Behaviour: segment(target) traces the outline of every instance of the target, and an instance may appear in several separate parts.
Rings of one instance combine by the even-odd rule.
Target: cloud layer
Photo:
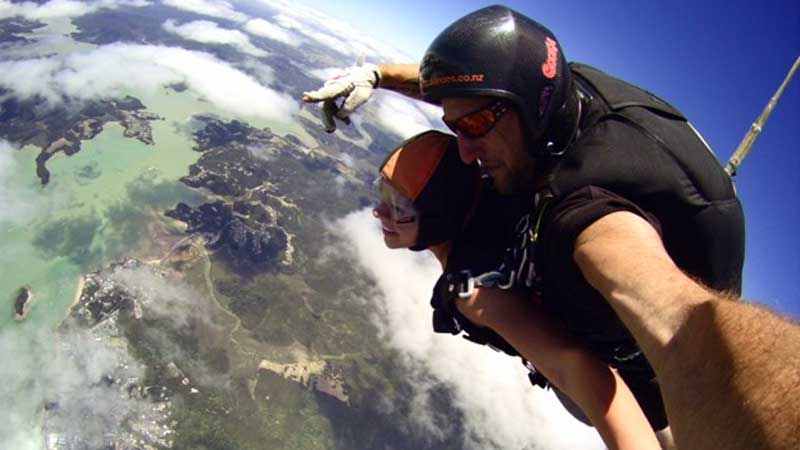
[[[40,4],[28,1],[20,3],[15,3],[5,0],[0,0],[0,19],[11,17],[20,16],[30,20],[41,20],[45,21],[58,18],[69,18],[76,17],[96,11],[103,8],[111,9],[123,6],[145,6],[151,3],[145,0],[102,0],[90,2],[83,2],[71,0],[53,0]]]
[[[247,16],[235,10],[231,3],[223,0],[163,0],[164,4],[172,7],[189,11],[202,15],[230,20],[240,22],[247,20]]]
[[[20,172],[28,170],[28,168],[19,167],[14,158],[14,152],[20,151],[6,141],[0,138],[0,224],[25,224],[35,217],[46,200],[40,192],[26,185],[21,186],[11,180],[11,177]],[[10,251],[10,246],[6,246],[4,251]]]
[[[207,21],[195,21],[179,25],[170,19],[164,22],[162,28],[171,33],[176,34],[186,39],[192,40],[203,43],[230,45],[235,47],[244,53],[257,57],[266,56],[267,52],[258,48],[251,43],[247,35],[237,30],[226,29],[218,26],[215,22]]]
[[[143,266],[136,268],[117,268],[108,278],[123,287],[141,303],[144,317],[168,320],[174,330],[188,332],[197,338],[202,350],[207,352],[211,348],[221,347],[228,344],[228,336],[224,329],[213,321],[213,309],[210,303],[184,282],[159,275],[148,266]],[[158,352],[164,364],[172,362],[177,363],[190,377],[192,382],[204,386],[226,387],[229,382],[227,375],[214,372],[200,360],[187,354],[174,339],[159,328],[148,329],[147,339]]]
[[[244,30],[254,35],[264,37],[284,43],[291,46],[295,46],[299,45],[299,38],[295,35],[284,28],[274,24],[264,19],[257,18],[249,20],[244,26]]]
[[[4,420],[0,420],[0,449],[32,450],[44,448],[37,432],[41,427],[41,409],[46,403],[52,407],[46,415],[46,430],[76,435],[89,448],[105,448],[114,436],[119,438],[129,434],[138,437],[142,430],[137,429],[136,422],[142,420],[165,420],[168,410],[160,410],[157,404],[129,393],[126,388],[133,383],[140,384],[144,378],[145,369],[114,336],[117,322],[108,321],[89,329],[71,323],[69,316],[66,321],[69,326],[56,334],[48,327],[35,329],[36,324],[27,322],[0,331],[0,353],[15,363],[0,365],[0,403],[15,406],[5,412]],[[212,321],[211,306],[185,283],[159,275],[146,265],[137,268],[120,267],[105,275],[134,296],[141,305],[144,317],[170,323],[174,330],[191,330],[205,351],[227,341],[227,332]],[[161,326],[148,328],[146,338],[148,345],[157,349],[163,364],[174,363],[190,378],[192,387],[229,387],[229,379],[188,354]]]
[[[365,56],[378,61],[394,61],[399,62],[411,60],[409,56],[353,27],[347,23],[323,14],[313,9],[294,2],[279,0],[259,0],[279,12],[273,19],[281,26],[296,32],[315,42],[326,46],[345,55],[354,57]]]
[[[445,129],[440,119],[442,114],[440,107],[413,100],[408,97],[389,91],[379,91],[374,92],[369,107],[375,108],[373,117],[385,128],[403,139],[409,138],[414,135],[432,128]]]
[[[81,100],[120,96],[124,91],[137,90],[152,92],[167,84],[183,82],[192,90],[219,108],[235,114],[272,120],[284,120],[298,110],[297,101],[264,86],[251,77],[209,54],[172,47],[123,44],[111,44],[83,53],[13,61],[0,62],[0,86],[10,89],[17,95],[25,99],[39,94],[53,104],[58,104],[66,98]]]
[[[33,334],[30,329],[15,326],[0,332],[0,353],[15,363],[0,365],[0,403],[15,406],[6,410],[0,424],[0,448],[9,449],[31,450],[44,448],[37,431],[42,424],[28,422],[33,418],[40,422],[41,408],[45,402],[55,402],[57,409],[48,418],[48,426],[62,430],[80,430],[81,438],[93,448],[101,447],[110,431],[118,431],[126,418],[137,415],[149,404],[123,395],[118,384],[110,385],[100,382],[104,375],[111,374],[124,380],[143,377],[143,368],[133,361],[123,348],[106,345],[89,333],[83,331],[57,336],[48,329]]]
[[[571,418],[552,394],[531,387],[519,360],[492,351],[487,347],[473,345],[459,338],[433,333],[430,323],[431,310],[429,304],[430,290],[440,270],[437,263],[429,254],[386,250],[374,219],[366,209],[349,215],[335,223],[331,229],[358,264],[374,281],[382,295],[373,299],[381,319],[376,321],[390,345],[403,353],[410,374],[431,373],[436,380],[452,387],[456,406],[464,413],[467,448],[474,449],[599,449],[604,448],[596,432]],[[431,418],[425,400],[431,380],[411,379],[418,389],[416,397],[419,408],[414,415],[422,427],[442,418]]]

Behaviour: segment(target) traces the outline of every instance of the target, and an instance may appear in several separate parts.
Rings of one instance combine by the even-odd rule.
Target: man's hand
[[[317,90],[303,93],[303,100],[310,103],[315,102],[324,102],[323,109],[323,119],[327,132],[333,132],[335,128],[334,117],[349,123],[348,118],[350,114],[368,100],[373,90],[378,84],[380,80],[380,73],[377,66],[372,64],[364,64],[347,68],[344,72],[326,81],[324,86]],[[335,101],[340,97],[344,97],[344,101],[339,107]]]

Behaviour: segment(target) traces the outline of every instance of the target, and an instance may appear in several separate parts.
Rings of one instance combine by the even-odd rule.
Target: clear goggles
[[[374,186],[379,199],[379,203],[375,208],[375,212],[379,215],[390,217],[398,224],[414,222],[417,218],[418,214],[412,200],[401,193],[387,182],[384,178],[379,177],[374,181]]]

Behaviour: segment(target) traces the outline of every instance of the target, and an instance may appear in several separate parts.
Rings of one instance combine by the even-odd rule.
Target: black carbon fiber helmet
[[[574,130],[574,124],[554,123],[554,117],[571,101],[575,101],[571,73],[559,44],[553,33],[537,22],[507,7],[495,5],[474,12],[456,21],[439,34],[426,51],[420,67],[421,87],[425,101],[437,103],[444,97],[489,96],[510,100],[520,114],[526,138],[546,134],[545,140],[538,142],[528,141],[532,153],[537,156],[548,141],[558,140],[565,132],[560,128]],[[561,148],[567,143],[561,141]]]

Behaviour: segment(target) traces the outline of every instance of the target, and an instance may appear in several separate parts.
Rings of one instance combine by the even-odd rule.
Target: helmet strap
[[[562,155],[577,138],[580,132],[579,127],[582,110],[581,94],[572,86],[563,104],[555,113],[550,122],[550,126],[543,136],[541,141],[532,147],[537,157],[558,157]]]

